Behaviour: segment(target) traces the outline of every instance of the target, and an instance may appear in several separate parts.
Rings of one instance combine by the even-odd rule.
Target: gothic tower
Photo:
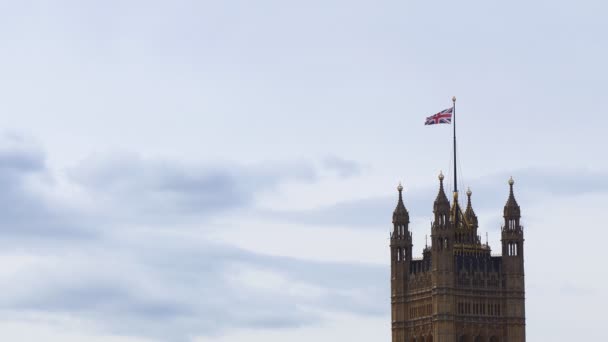
[[[504,208],[504,224],[501,230],[502,253],[503,257],[503,277],[505,281],[505,286],[509,291],[505,297],[505,313],[508,318],[506,335],[509,341],[525,341],[525,294],[524,271],[524,248],[523,227],[520,223],[520,208],[515,199],[513,191],[514,180],[510,177],[509,181],[510,191],[509,196]]]
[[[502,229],[502,256],[492,256],[489,244],[482,244],[478,232],[478,219],[472,205],[472,191],[467,191],[467,206],[463,213],[458,203],[458,193],[454,193],[452,203],[448,199],[443,185],[444,175],[439,173],[439,190],[433,205],[433,220],[431,226],[431,247],[425,246],[421,258],[412,258],[412,234],[409,228],[409,214],[403,202],[403,187],[399,184],[397,205],[393,213],[393,227],[390,235],[391,273],[392,342],[525,342],[525,301],[523,229],[520,223],[520,208],[513,193],[513,180],[509,179],[510,193],[503,212],[504,222]]]
[[[393,213],[393,229],[390,235],[391,261],[391,285],[392,293],[391,297],[392,307],[392,329],[393,341],[398,340],[404,341],[407,340],[406,330],[404,324],[407,320],[407,308],[406,297],[412,251],[412,244],[411,233],[409,230],[409,214],[403,202],[402,192],[404,188],[400,183],[398,187],[399,196],[397,205]]]
[[[432,243],[432,272],[431,276],[432,282],[432,295],[434,323],[432,329],[437,341],[442,341],[448,339],[447,334],[454,330],[452,317],[453,313],[453,303],[451,291],[454,285],[454,246],[455,228],[454,219],[450,217],[452,212],[450,208],[450,203],[445,193],[443,183],[444,177],[441,172],[439,175],[439,191],[433,205],[433,210],[434,218],[431,231]]]

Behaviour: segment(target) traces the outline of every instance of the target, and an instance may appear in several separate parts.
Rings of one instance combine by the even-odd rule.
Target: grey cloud
[[[313,164],[301,162],[287,163],[263,163],[255,165],[216,164],[206,165],[185,165],[167,160],[148,160],[131,155],[106,159],[87,160],[69,171],[70,179],[85,188],[89,192],[112,206],[108,209],[124,220],[141,219],[143,213],[152,220],[175,220],[176,216],[204,218],[230,210],[237,210],[250,206],[258,194],[276,189],[279,184],[290,181],[298,181],[309,182],[318,179],[317,171]]]
[[[113,216],[107,219],[62,209],[61,202],[52,206],[24,185],[32,174],[43,177],[47,175],[43,154],[15,149],[0,160],[0,180],[8,185],[0,197],[6,213],[0,220],[3,229],[20,226],[30,230],[31,234],[21,234],[19,248],[35,255],[53,255],[57,260],[46,265],[22,268],[15,276],[0,278],[0,305],[15,315],[27,312],[54,313],[77,316],[96,323],[105,331],[117,334],[143,336],[162,341],[187,341],[194,335],[212,335],[238,328],[274,328],[316,324],[322,319],[317,312],[330,311],[347,312],[362,315],[385,315],[389,289],[383,281],[388,273],[387,267],[350,263],[325,263],[259,254],[207,241],[155,235],[152,221],[162,220],[164,226],[177,227],[182,214],[192,215],[197,220],[250,206],[260,192],[274,191],[279,184],[292,181],[309,182],[318,178],[317,169],[309,163],[271,163],[247,166],[237,165],[194,166],[159,160],[147,160],[134,156],[102,160],[89,160],[70,171],[70,179],[109,206],[98,213]],[[308,224],[332,224],[357,227],[387,227],[397,198],[394,192],[392,196],[340,203],[333,206],[305,212],[265,213],[268,217]],[[557,175],[540,170],[516,171],[517,195],[521,204],[531,201],[535,194],[550,194],[553,187],[562,185],[563,194],[604,190],[603,175],[576,171]],[[508,193],[505,174],[475,180],[475,209],[497,209],[497,218]],[[237,277],[242,270],[275,273],[284,279],[284,286],[300,285],[319,290],[313,295],[257,286]],[[413,217],[429,213],[437,190],[436,185],[405,192],[405,202]],[[56,232],[65,229],[72,232],[85,231],[90,225],[95,233],[75,245]],[[128,213],[127,219],[146,227],[141,233],[125,234],[118,229],[126,221],[114,212],[122,210]],[[16,250],[4,240],[4,251]]]
[[[381,315],[386,313],[385,299],[389,296],[388,290],[381,280],[386,278],[389,271],[388,267],[373,265],[346,263],[328,263],[301,261],[292,259],[287,259],[282,262],[274,260],[274,265],[280,265],[281,271],[289,275],[292,279],[306,283],[315,284],[329,290],[327,294],[318,299],[317,305],[326,309],[366,315]]]
[[[362,167],[358,162],[341,158],[340,157],[332,156],[324,159],[323,164],[325,168],[335,171],[339,176],[344,178],[351,177],[359,175],[362,171]]]
[[[46,171],[45,158],[45,154],[39,147],[28,142],[23,138],[17,135],[12,135],[4,133],[0,135],[0,180],[4,186],[20,187],[23,181],[26,176],[37,173],[43,173]]]
[[[323,263],[252,253],[225,245],[169,239],[160,242],[155,236],[146,243],[138,243],[136,252],[127,252],[133,242],[104,240],[82,248],[73,248],[59,258],[65,258],[61,265],[35,267],[10,278],[0,278],[0,284],[5,290],[0,296],[0,303],[5,309],[17,312],[41,312],[73,315],[96,322],[105,330],[112,333],[147,337],[164,341],[189,341],[189,336],[218,334],[235,328],[279,328],[315,324],[320,320],[319,311],[342,311],[364,315],[382,315],[386,309],[383,299],[388,298],[386,286],[378,279],[384,279],[387,271],[386,267],[341,263]],[[246,282],[236,281],[233,274],[239,270],[270,271],[284,277],[288,285],[292,283],[309,285],[323,289],[319,296],[312,297],[275,288],[257,288]],[[67,254],[88,259],[69,259]]]
[[[531,187],[535,190],[550,194],[563,195],[576,195],[590,193],[604,192],[608,190],[608,173],[604,171],[593,171],[588,169],[566,168],[556,168],[552,169],[527,169],[522,171],[515,179],[517,183],[526,184],[526,186]]]
[[[44,154],[40,151],[36,149],[2,149],[0,152],[0,169],[3,173],[10,172],[32,172],[41,171],[45,169],[44,160]]]
[[[6,208],[1,224],[5,230],[9,225],[28,227],[33,232],[53,232],[56,243],[44,242],[44,252],[59,256],[59,263],[35,268],[26,268],[14,277],[0,279],[4,291],[0,296],[0,304],[13,313],[30,312],[58,313],[78,316],[97,323],[105,330],[113,333],[148,337],[159,340],[185,341],[197,334],[212,335],[240,327],[259,328],[291,327],[316,323],[320,320],[319,311],[340,311],[364,315],[385,315],[388,290],[383,281],[388,271],[386,267],[361,264],[325,263],[264,255],[206,241],[189,241],[177,238],[165,239],[150,233],[123,237],[116,228],[126,222],[113,211],[128,211],[128,220],[152,229],[151,221],[161,220],[164,225],[175,225],[183,214],[191,215],[197,220],[248,207],[259,193],[274,191],[279,184],[292,181],[309,182],[318,178],[318,169],[307,163],[271,163],[255,165],[185,165],[168,161],[143,159],[135,156],[87,161],[70,171],[70,179],[109,207],[99,212],[113,217],[105,219],[62,210],[60,205],[51,206],[24,186],[29,174],[45,176],[44,155],[37,152],[25,153],[17,149],[0,158],[0,180],[9,184],[0,199]],[[307,212],[261,213],[269,218],[287,220],[307,224],[324,224],[360,227],[387,227],[397,198],[395,193],[391,196],[342,203]],[[538,194],[551,194],[554,187],[561,185],[559,194],[606,190],[603,174],[575,171],[557,174],[539,170],[521,170],[516,172],[517,196],[522,204],[532,200]],[[477,210],[496,209],[497,218],[508,193],[505,174],[482,178],[474,182],[474,201]],[[300,284],[319,290],[314,296],[268,288],[260,288],[234,277],[241,269],[279,274],[287,284]],[[405,200],[412,217],[430,215],[437,184],[405,192]],[[60,241],[66,237],[54,232],[59,228],[80,230],[94,221],[93,231],[110,228],[102,234],[94,234],[75,246]],[[35,256],[40,246],[25,235],[20,247],[28,246]]]
[[[282,212],[272,211],[264,212],[259,214],[268,219],[281,220],[291,222],[296,222],[313,225],[317,224],[357,227],[378,227],[385,223],[390,222],[392,211],[395,205],[395,200],[388,197],[378,197],[365,199],[341,202],[328,206],[310,210]],[[412,208],[408,204],[408,210],[412,213]]]
[[[75,316],[93,322],[106,332],[147,337],[161,341],[188,341],[194,335],[215,335],[231,329],[289,327],[319,323],[319,310],[344,311],[364,315],[384,313],[383,299],[388,297],[387,288],[373,279],[382,279],[386,268],[368,265],[316,262],[258,254],[227,246],[175,237],[163,238],[153,234],[158,220],[166,227],[178,227],[182,215],[191,215],[198,221],[231,210],[239,210],[252,204],[258,194],[274,190],[283,182],[309,182],[317,180],[319,169],[309,163],[268,163],[253,165],[222,165],[194,166],[159,160],[147,160],[132,156],[102,160],[88,160],[70,171],[68,180],[79,186],[99,207],[97,211],[84,213],[60,201],[55,202],[28,188],[28,181],[32,176],[54,190],[53,178],[39,149],[18,147],[0,153],[0,183],[6,184],[0,196],[0,204],[4,207],[0,222],[4,238],[0,243],[4,253],[42,257],[49,260],[39,264],[22,266],[16,274],[0,277],[0,304],[12,317],[32,312]],[[282,277],[286,285],[297,284],[319,290],[316,295],[256,287],[233,277],[241,270],[271,272]],[[141,232],[130,232],[123,227],[131,222],[143,227]]]
[[[18,137],[3,135],[1,139],[4,146],[0,151],[0,184],[3,188],[0,192],[0,206],[2,210],[0,217],[0,230],[5,238],[25,235],[42,238],[76,238],[93,234],[87,225],[81,226],[75,222],[77,214],[66,209],[41,195],[32,189],[30,182],[34,178],[44,185],[52,186],[53,181],[46,166],[44,153],[36,146],[30,144]]]
[[[384,228],[390,223],[392,213],[397,201],[397,191],[389,190],[394,193],[389,196],[346,201],[319,208],[301,211],[266,212],[259,214],[269,219],[292,221],[310,224],[334,225],[355,227]],[[520,203],[524,205],[524,215],[530,214],[525,212],[525,203],[532,203],[542,196],[570,196],[588,193],[604,192],[608,191],[608,175],[604,172],[595,172],[577,169],[524,169],[513,171],[516,197]],[[498,222],[502,216],[502,208],[508,196],[509,189],[507,183],[510,174],[504,173],[479,178],[470,182],[473,193],[472,200],[474,209],[478,211],[488,211],[496,217],[492,220]],[[417,187],[412,191],[404,191],[404,202],[412,218],[421,217],[432,217],[432,205],[438,190],[438,184],[430,186]],[[461,197],[461,205],[466,205],[465,198]]]

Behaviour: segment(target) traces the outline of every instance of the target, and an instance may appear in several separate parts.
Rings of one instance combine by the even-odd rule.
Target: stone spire
[[[438,178],[440,182],[440,186],[439,191],[436,198],[434,202],[434,213],[448,213],[450,209],[449,210],[450,206],[449,201],[445,193],[443,184],[444,176],[442,172],[441,171],[438,177]]]
[[[409,214],[404,204],[402,195],[403,189],[403,187],[400,182],[397,188],[399,195],[398,202],[396,207],[393,213],[393,223],[406,224],[406,226],[409,222]]]
[[[444,181],[444,175],[440,172],[439,176],[440,186],[438,194],[434,202],[433,208],[434,218],[434,227],[441,227],[445,228],[449,226],[450,204],[444,190],[443,179]]]
[[[471,200],[472,191],[468,188],[466,193],[467,195],[467,207],[465,212],[465,216],[466,216],[468,222],[474,226],[477,226],[478,222],[477,217],[472,207]]]
[[[519,220],[521,216],[520,212],[520,208],[515,198],[513,189],[514,181],[512,177],[507,181],[510,187],[510,191],[509,196],[504,208],[504,218],[508,220],[508,219],[512,219]]]

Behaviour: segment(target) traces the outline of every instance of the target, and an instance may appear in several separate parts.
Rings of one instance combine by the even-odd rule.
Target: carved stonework
[[[510,192],[503,213],[504,223],[501,229],[502,256],[492,256],[489,244],[481,244],[481,239],[478,235],[478,221],[471,202],[472,191],[467,191],[467,207],[463,212],[455,200],[450,204],[443,187],[443,177],[440,177],[440,189],[433,206],[434,220],[431,231],[431,245],[424,248],[422,259],[412,259],[412,237],[409,228],[409,214],[403,200],[403,187],[399,187],[399,200],[393,215],[393,230],[391,234],[391,272],[392,342],[525,342],[525,301],[523,227],[520,223],[520,208],[515,199],[512,178],[509,182]]]

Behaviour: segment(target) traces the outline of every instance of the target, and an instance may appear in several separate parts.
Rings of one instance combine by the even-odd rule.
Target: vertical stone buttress
[[[412,237],[409,228],[409,214],[404,205],[402,195],[403,188],[400,183],[398,187],[399,197],[398,202],[393,214],[393,229],[390,235],[391,263],[391,295],[392,329],[392,342],[402,342],[409,341],[410,336],[407,336],[409,330],[407,329],[408,313],[407,297],[409,273],[410,262],[412,258]]]
[[[504,223],[501,233],[504,287],[503,312],[506,325],[505,329],[506,341],[513,342],[525,342],[525,293],[524,270],[524,240],[523,227],[520,223],[520,208],[515,199],[513,191],[514,182],[512,178],[509,181],[510,191],[508,199],[504,209]]]
[[[444,176],[440,173],[439,177],[440,185],[439,192],[435,200],[433,209],[434,215],[434,220],[432,226],[432,286],[433,308],[433,332],[434,342],[454,342],[454,299],[453,292],[455,276],[454,265],[454,254],[453,250],[455,233],[454,225],[450,218],[450,204],[445,193],[443,183]]]

